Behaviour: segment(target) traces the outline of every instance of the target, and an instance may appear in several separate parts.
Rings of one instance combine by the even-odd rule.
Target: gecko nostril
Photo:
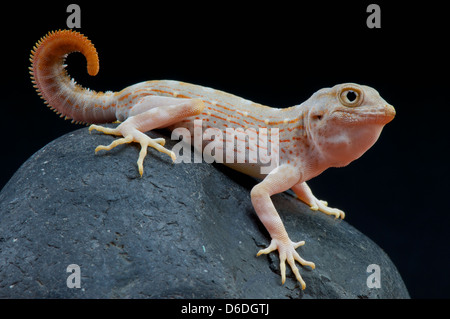
[[[394,118],[396,114],[396,112],[393,106],[389,104],[386,104],[385,107],[385,114],[390,117]]]

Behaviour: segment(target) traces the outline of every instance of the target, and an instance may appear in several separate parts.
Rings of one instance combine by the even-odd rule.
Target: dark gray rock
[[[139,149],[137,145],[123,145],[109,152],[94,153],[95,146],[109,144],[115,137],[88,133],[87,129],[81,129],[57,139],[32,156],[16,173],[0,193],[0,298],[368,298],[409,298],[408,292],[398,272],[386,254],[369,239],[345,222],[312,211],[289,194],[273,195],[273,200],[293,241],[306,240],[306,245],[297,249],[303,257],[316,263],[316,269],[299,268],[308,286],[303,292],[288,268],[286,285],[281,285],[277,253],[256,258],[257,251],[269,244],[270,238],[252,208],[249,192],[256,180],[221,167],[205,164],[172,164],[169,157],[151,149],[145,163],[144,177],[140,178],[136,165]],[[366,271],[369,264],[378,264],[381,270],[381,288],[368,288],[366,282],[369,275]],[[81,288],[67,288],[66,281],[70,274],[66,270],[71,263],[79,265],[81,273]],[[167,141],[170,148],[176,142]]]

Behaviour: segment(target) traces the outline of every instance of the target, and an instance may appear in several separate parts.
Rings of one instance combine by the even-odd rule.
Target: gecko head
[[[312,145],[319,151],[326,165],[336,167],[344,166],[358,158],[372,146],[377,140],[385,124],[389,123],[395,116],[395,109],[382,98],[376,90],[370,87],[351,83],[347,83],[320,90],[304,103],[309,106],[305,122],[305,126]]]

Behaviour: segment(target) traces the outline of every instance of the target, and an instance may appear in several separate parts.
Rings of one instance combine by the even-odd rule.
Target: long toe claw
[[[272,241],[270,245],[265,249],[260,250],[257,254],[257,256],[259,256],[263,254],[268,254],[273,251],[277,249],[277,245],[276,242]]]
[[[284,255],[284,259],[280,252],[280,267],[281,279],[281,283],[284,284],[286,279],[286,267],[285,260],[286,262],[286,258]]]
[[[164,138],[155,138],[157,139],[153,139],[153,141],[161,145],[162,146],[164,146],[166,142]]]
[[[288,263],[290,266],[297,280],[298,281],[299,281],[303,290],[306,288],[306,284],[301,276],[297,267],[295,263],[295,259],[291,257],[287,259]]]
[[[315,264],[312,262],[307,261],[305,260],[295,251],[293,255],[294,255],[294,259],[299,262],[302,266],[308,266],[312,268],[310,269],[315,269]]]
[[[301,246],[305,245],[305,241],[299,241],[301,242],[293,243],[293,245],[295,249]]]
[[[131,143],[133,140],[132,136],[128,136],[124,138],[123,138],[113,141],[110,145],[106,146],[101,145],[99,146],[95,149],[95,153],[96,153],[101,150],[106,150],[108,151],[118,146],[119,145],[124,144]]]
[[[339,218],[344,219],[345,217],[345,213],[342,211],[338,209],[332,208],[328,208],[328,210],[320,210],[323,212],[330,215],[334,215],[336,220],[337,219]]]
[[[149,146],[153,148],[154,148],[160,152],[164,153],[170,156],[173,161],[174,163],[176,159],[176,157],[175,153],[163,147],[164,144],[160,144],[154,140],[152,139],[150,139],[150,141],[148,145]]]
[[[344,219],[345,217],[345,213],[339,209],[328,207],[328,203],[325,201],[320,200],[316,200],[315,202],[316,203],[311,206],[310,205],[310,209],[317,211],[318,210],[328,215],[332,215],[333,216],[337,219],[338,218]]]
[[[137,163],[139,172],[141,177],[143,176],[143,162],[147,154],[148,147],[147,144],[143,143],[141,143],[141,148],[139,156]]]
[[[121,136],[122,135],[120,131],[116,128],[109,128],[93,124],[89,127],[89,131],[91,134],[91,131],[95,130],[103,133],[109,135]]]

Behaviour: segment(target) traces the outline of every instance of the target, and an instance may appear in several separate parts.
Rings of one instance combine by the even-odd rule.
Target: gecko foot
[[[117,128],[108,128],[96,125],[91,125],[89,128],[89,132],[96,130],[104,133],[110,135],[123,136],[123,138],[117,139],[107,146],[102,145],[98,146],[95,150],[96,153],[101,150],[110,150],[114,148],[119,145],[134,142],[141,144],[141,149],[139,157],[137,162],[140,175],[143,176],[143,162],[147,154],[148,147],[152,147],[161,152],[167,154],[175,161],[176,159],[175,153],[163,147],[165,144],[165,140],[162,138],[152,139],[147,135],[137,130],[132,128],[122,129],[120,124]]]
[[[310,209],[316,211],[320,211],[328,215],[334,215],[336,219],[339,218],[344,219],[345,217],[345,213],[341,210],[334,208],[328,207],[328,203],[326,201],[320,200],[315,200],[314,204],[310,206]]]
[[[272,239],[271,244],[265,249],[260,250],[257,254],[257,256],[264,254],[268,254],[274,250],[278,250],[280,259],[280,269],[282,280],[282,284],[286,283],[285,282],[286,276],[286,261],[287,261],[296,277],[296,278],[300,283],[303,290],[306,288],[306,284],[302,278],[296,265],[295,261],[299,262],[302,265],[311,267],[313,270],[315,267],[315,263],[311,262],[305,260],[299,256],[295,249],[305,244],[305,241],[301,241],[296,243],[292,242],[289,238],[287,241],[281,240]]]

